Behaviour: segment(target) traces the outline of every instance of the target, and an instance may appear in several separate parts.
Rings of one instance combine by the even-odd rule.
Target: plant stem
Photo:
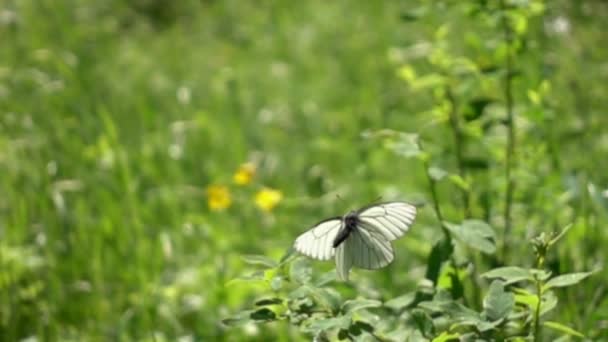
[[[506,110],[507,116],[506,121],[508,133],[507,138],[505,170],[506,190],[506,198],[504,212],[504,220],[505,226],[503,234],[503,261],[506,261],[508,254],[508,238],[512,225],[512,219],[511,215],[514,189],[515,185],[511,174],[514,162],[515,142],[514,114],[513,107],[512,80],[512,54],[511,50],[512,44],[512,32],[507,18],[504,0],[500,0],[500,5],[502,13],[502,18],[504,37],[507,44],[506,61],[506,75],[504,85],[504,92],[506,104]]]
[[[536,307],[534,318],[534,342],[538,342],[541,341],[542,336],[541,332],[540,321],[540,314],[542,298],[542,281],[538,279],[536,279],[536,283],[537,297],[538,301]]]
[[[446,90],[446,97],[450,104],[451,108],[449,112],[449,120],[451,129],[453,134],[454,144],[457,162],[458,173],[461,178],[465,179],[466,173],[463,154],[464,146],[463,138],[458,119],[458,113],[456,100],[449,86]],[[463,203],[464,215],[465,219],[471,218],[470,200],[470,196],[468,191],[464,189],[461,189],[461,195]]]
[[[425,169],[425,174],[429,183],[430,190],[434,209],[441,228],[446,238],[447,242],[451,244],[451,235],[449,231],[445,227],[443,223],[444,221],[439,202],[438,195],[436,187],[436,182],[431,176],[428,170],[430,166],[427,157],[423,161],[423,165]]]

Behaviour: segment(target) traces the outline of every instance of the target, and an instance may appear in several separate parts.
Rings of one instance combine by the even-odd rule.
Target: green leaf
[[[558,300],[557,296],[551,291],[548,291],[542,295],[542,299],[540,311],[540,316],[542,316],[554,309],[557,306]]]
[[[551,239],[551,241],[547,244],[550,246],[554,244],[562,238],[573,226],[572,224],[568,224],[558,235]]]
[[[450,333],[446,331],[444,331],[438,336],[433,339],[432,342],[447,342],[453,340],[459,340],[460,334],[458,333]]]
[[[428,173],[430,177],[430,178],[436,181],[439,181],[444,178],[448,175],[448,172],[440,168],[436,167],[431,167],[428,169]]]
[[[430,88],[435,88],[440,87],[444,85],[446,81],[446,77],[443,76],[437,73],[433,73],[421,76],[409,82],[411,88],[415,91],[422,90]]]
[[[538,298],[536,294],[532,294],[532,293],[525,289],[515,287],[511,289],[515,292],[515,294],[514,299],[517,304],[525,305],[532,309],[536,308],[538,302]]]
[[[404,21],[415,21],[427,14],[428,10],[429,9],[425,6],[420,6],[422,7],[415,8],[411,10],[404,12],[400,14],[400,19]]]
[[[261,299],[255,302],[256,307],[257,306],[261,306],[272,305],[280,304],[284,301],[280,298],[276,297],[271,297],[273,298],[267,298]]]
[[[477,329],[481,332],[484,332],[489,331],[495,328],[499,325],[505,320],[502,319],[500,319],[493,322],[483,321],[477,323],[476,325]]]
[[[226,325],[236,325],[245,323],[249,321],[250,321],[250,315],[252,314],[253,310],[248,310],[240,312],[239,313],[231,317],[222,320],[222,323]]]
[[[265,280],[265,276],[264,271],[257,271],[253,273],[252,274],[243,276],[233,279],[232,279],[225,284],[228,286],[238,283],[244,282],[263,281]]]
[[[413,322],[413,324],[417,329],[419,331],[425,336],[430,335],[434,327],[432,318],[423,310],[415,308],[417,309],[412,310],[411,314],[411,318]]]
[[[475,219],[471,219],[463,221],[461,225],[466,229],[473,231],[486,238],[490,238],[494,239],[496,238],[496,234],[493,228],[489,224],[484,221]]]
[[[331,310],[331,312],[336,313],[339,311],[342,300],[341,294],[333,288],[313,288],[313,292],[315,296],[323,306]]]
[[[277,276],[273,277],[270,283],[271,288],[275,291],[277,291],[281,289],[283,282],[282,277],[280,276]]]
[[[314,321],[307,327],[303,329],[310,332],[317,332],[324,331],[332,329],[342,329],[347,330],[350,325],[351,321],[350,316],[338,316],[340,317],[326,318],[321,318]]]
[[[315,282],[315,286],[320,287],[324,286],[335,280],[336,280],[337,276],[336,270],[334,269],[321,275]]]
[[[360,331],[364,331],[369,333],[373,333],[375,329],[374,326],[366,322],[362,321],[356,321],[353,325],[352,323],[351,328],[354,328]]]
[[[290,258],[291,257],[296,254],[296,251],[294,247],[292,245],[285,253],[281,258],[279,262],[279,265],[282,265],[286,263]]]
[[[411,292],[395,298],[389,300],[384,303],[384,306],[387,307],[396,311],[400,311],[404,309],[413,304],[416,298],[416,294],[415,292]]]
[[[468,182],[461,177],[460,175],[453,174],[448,177],[448,178],[452,183],[462,190],[467,191],[467,193],[470,189],[470,186]]]
[[[250,318],[257,321],[271,321],[276,319],[276,315],[275,312],[267,308],[262,308],[255,311],[250,314]]]
[[[342,312],[347,313],[351,313],[360,310],[370,308],[374,308],[379,307],[383,304],[380,301],[367,299],[352,299],[354,300],[349,300],[344,303],[342,307]]]
[[[269,258],[265,256],[259,255],[245,255],[241,257],[243,258],[243,259],[247,264],[264,266],[267,268],[274,268],[278,266],[278,263],[272,259]]]
[[[445,227],[449,230],[456,239],[471,248],[476,249],[488,254],[493,254],[496,250],[495,242],[493,240],[493,233],[487,224],[482,224],[482,221],[472,221],[465,221],[467,225],[459,225],[446,222],[443,223]]]
[[[551,272],[549,271],[544,270],[540,269],[529,269],[530,272],[534,278],[539,280],[543,282],[547,280],[551,276]]]
[[[512,266],[503,267],[494,269],[487,272],[481,275],[482,277],[491,279],[500,278],[504,280],[506,285],[526,280],[527,281],[533,281],[534,279],[530,271],[526,269],[518,267]]]
[[[349,337],[349,331],[344,329],[340,329],[338,333],[338,339],[342,341],[343,340],[347,340]]]
[[[444,238],[435,243],[429,255],[427,262],[426,279],[430,280],[433,284],[437,284],[442,264],[448,260],[453,251],[453,245]]]
[[[488,293],[483,301],[484,313],[488,320],[493,321],[497,321],[506,317],[513,309],[515,303],[514,294],[510,292],[506,292],[502,281],[494,280],[491,284]]]
[[[472,121],[477,119],[481,117],[484,113],[485,108],[492,103],[497,101],[493,100],[495,99],[485,97],[477,98],[470,100],[467,107],[464,113],[465,121]]]
[[[463,165],[466,169],[475,170],[487,170],[489,167],[489,161],[480,157],[465,157],[463,161]]]
[[[558,287],[564,287],[574,285],[578,283],[592,274],[594,272],[581,272],[579,273],[572,273],[558,276],[551,279],[543,286],[543,291],[551,288]]]
[[[309,283],[312,277],[312,268],[310,267],[310,263],[307,259],[303,258],[298,258],[291,264],[290,271],[290,278],[294,281],[298,283],[303,284]]]
[[[581,333],[573,329],[560,323],[551,321],[545,321],[544,320],[543,325],[547,327],[561,332],[570,335],[582,338],[586,337]]]
[[[461,322],[466,322],[466,324],[472,325],[476,324],[481,321],[482,321],[480,315],[475,311],[459,303],[452,300],[435,300],[431,301],[422,302],[418,304],[419,307],[430,311],[435,313],[439,313],[447,315],[456,321]]]
[[[419,138],[417,134],[404,133],[400,132],[396,132],[393,136],[386,138],[384,143],[386,148],[390,149],[398,155],[408,158],[417,157],[422,153],[418,142]]]

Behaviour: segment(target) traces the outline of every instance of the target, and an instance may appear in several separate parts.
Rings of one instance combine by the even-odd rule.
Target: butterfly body
[[[340,279],[348,280],[349,270],[354,266],[366,269],[378,269],[391,263],[394,258],[394,254],[391,242],[406,233],[413,222],[416,215],[416,207],[404,202],[388,202],[386,203],[374,204],[346,214],[321,221],[297,238],[294,246],[297,251],[310,257],[321,260],[328,260],[335,257],[337,273]]]
[[[352,231],[357,230],[358,219],[357,215],[358,215],[356,211],[352,211],[345,215],[342,219],[343,223],[342,226],[333,242],[332,247],[335,249],[343,242],[348,238]]]

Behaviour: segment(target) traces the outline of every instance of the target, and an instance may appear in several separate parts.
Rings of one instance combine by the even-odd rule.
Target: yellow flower
[[[251,163],[246,163],[242,164],[234,175],[233,178],[234,183],[235,183],[239,185],[245,185],[250,184],[255,174],[256,170],[256,169],[255,165]]]
[[[220,185],[212,185],[207,187],[207,200],[208,206],[211,210],[216,211],[220,211],[225,209],[229,207],[232,202],[229,190],[227,187]]]
[[[268,188],[264,188],[257,192],[255,196],[255,203],[260,209],[264,211],[269,212],[280,202],[283,196],[281,192],[277,190]]]

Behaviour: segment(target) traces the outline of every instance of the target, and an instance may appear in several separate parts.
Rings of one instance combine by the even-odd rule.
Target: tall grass
[[[376,142],[361,139],[361,131],[387,128],[421,134],[425,150],[432,154],[434,166],[449,169],[482,152],[502,160],[505,143],[500,138],[483,146],[451,142],[480,132],[463,130],[469,96],[455,97],[451,107],[457,110],[452,126],[426,111],[437,99],[412,93],[397,71],[409,63],[421,74],[435,70],[416,57],[435,43],[433,35],[446,22],[451,54],[475,55],[481,65],[491,58],[497,42],[468,15],[467,4],[422,13],[418,4],[334,1],[254,3],[238,1],[183,1],[169,4],[161,1],[8,1],[0,3],[0,310],[0,339],[9,341],[33,337],[43,340],[139,340],[277,338],[289,340],[303,336],[283,324],[229,329],[219,321],[251,303],[265,289],[260,285],[227,282],[249,270],[241,255],[262,254],[277,261],[298,234],[319,219],[365,203],[381,195],[428,202],[426,169],[378,147]],[[509,252],[502,263],[527,265],[534,260],[526,240],[543,231],[557,231],[570,222],[573,227],[544,263],[554,274],[595,269],[604,265],[607,215],[606,124],[604,22],[607,9],[602,2],[573,3],[561,1],[548,3],[546,13],[527,22],[525,52],[514,61],[513,106],[518,148],[511,177],[518,180],[513,192],[510,224],[501,221],[499,191],[454,191],[452,185],[440,181],[436,188],[444,220],[457,221],[465,217],[483,217],[499,228],[509,224]],[[345,299],[364,294],[387,300],[414,288],[425,275],[426,258],[441,234],[432,210],[424,208],[411,234],[396,245],[398,260],[389,268],[378,272],[356,274],[354,285],[338,287]],[[600,340],[605,330],[606,271],[602,271],[579,285],[559,293],[561,309],[552,316]],[[459,177],[474,178],[473,189],[501,189],[505,175],[489,172],[477,174],[464,168]],[[208,185],[227,186],[233,202],[222,212],[208,208]],[[270,212],[256,206],[255,197],[264,188],[278,189],[284,197]],[[233,184],[234,174],[242,163],[253,162],[258,168],[250,185]],[[503,91],[488,86],[482,96],[501,99]],[[313,270],[317,275],[332,265],[321,265]],[[490,119],[501,120],[499,110],[490,114]],[[338,192],[346,203],[335,200]]]

